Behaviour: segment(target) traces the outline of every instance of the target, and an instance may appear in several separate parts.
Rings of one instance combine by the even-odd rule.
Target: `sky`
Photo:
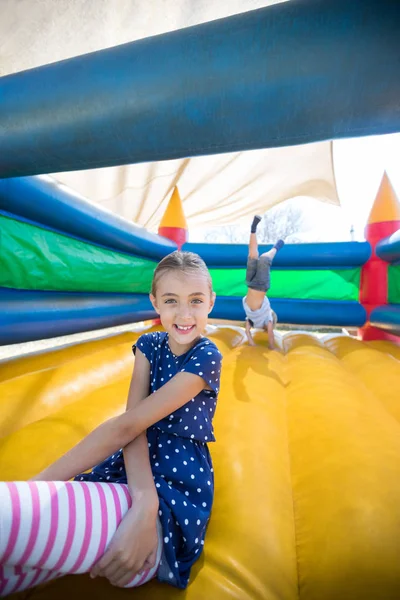
[[[341,203],[343,220],[354,225],[356,239],[363,239],[363,231],[371,208],[380,184],[385,169],[397,194],[400,199],[400,133],[391,135],[334,141],[334,167],[339,198]]]

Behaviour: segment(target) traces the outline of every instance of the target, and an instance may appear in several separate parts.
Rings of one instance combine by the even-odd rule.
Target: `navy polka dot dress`
[[[147,434],[151,466],[159,499],[159,513],[164,539],[163,557],[157,577],[180,588],[187,587],[191,567],[201,553],[212,506],[214,487],[213,470],[207,443],[215,440],[212,424],[219,390],[222,357],[215,344],[206,338],[201,338],[186,354],[179,356],[174,355],[169,346],[167,332],[155,332],[142,335],[136,345],[150,362],[150,394],[159,389],[172,377],[179,372],[187,372],[196,374],[203,378],[211,389],[204,390],[186,404],[148,429]],[[122,449],[88,473],[77,476],[77,480],[127,483]]]

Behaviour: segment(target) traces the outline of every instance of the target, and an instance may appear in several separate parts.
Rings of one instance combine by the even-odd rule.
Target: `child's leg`
[[[251,259],[257,260],[259,257],[258,244],[257,237],[256,233],[252,233],[250,234],[249,245],[248,258]]]
[[[261,289],[265,292],[269,291],[270,285],[270,274],[272,259],[269,255],[272,252],[276,252],[274,249],[262,254],[257,262],[257,266],[256,273],[254,277],[254,281],[257,285]]]
[[[268,291],[270,287],[270,273],[272,262],[278,250],[282,248],[284,244],[284,240],[278,240],[278,241],[271,250],[262,254],[261,255],[258,261],[257,268],[256,276],[255,277],[258,282],[262,282],[265,287],[265,291]]]
[[[248,254],[250,258],[258,259],[259,255],[258,248],[258,244],[256,232],[258,224],[261,220],[261,216],[255,215],[251,226],[251,230],[249,242],[249,252]]]
[[[49,579],[67,573],[87,573],[104,553],[118,526],[131,504],[127,485],[89,482],[3,482],[0,485],[0,564],[3,568],[3,575],[0,579],[0,595],[14,591],[35,585],[45,578]],[[160,538],[156,566],[152,569],[134,577],[126,587],[133,587],[144,583],[154,577],[157,571],[162,549],[162,536],[160,531]],[[13,577],[20,576],[19,584]],[[11,575],[8,580],[7,573]]]
[[[259,254],[258,249],[258,245],[256,233],[256,229],[261,217],[256,215],[253,220],[250,236],[249,242],[248,257],[246,271],[246,285],[251,286],[252,282],[256,275],[257,271],[258,262]]]
[[[246,279],[245,279],[247,287],[251,286],[252,283],[255,277],[256,277],[258,264],[258,256],[256,257],[250,255],[250,252],[249,254],[246,267]],[[250,234],[254,237],[256,236],[252,234]]]
[[[271,264],[277,252],[277,251],[274,246],[272,249],[266,252],[262,253],[260,258],[268,258]]]
[[[284,245],[284,241],[280,239],[276,243],[272,249],[267,252],[263,253],[260,258],[262,257],[266,257],[272,262],[276,254]]]

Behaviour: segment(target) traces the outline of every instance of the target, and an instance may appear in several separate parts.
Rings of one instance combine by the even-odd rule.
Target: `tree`
[[[259,244],[272,244],[281,238],[286,240],[291,243],[297,243],[301,241],[300,233],[303,225],[303,215],[301,209],[297,207],[294,202],[288,201],[272,208],[265,214],[257,229],[258,238]],[[215,228],[210,229],[205,235],[204,241],[208,243],[230,243],[235,244],[244,243],[248,244],[250,219],[247,224],[238,224]]]
[[[264,216],[257,229],[258,239],[259,243],[264,244],[273,244],[279,239],[286,239],[291,243],[298,243],[301,239],[298,234],[302,231],[303,219],[302,211],[292,202],[288,202],[276,206],[269,210]]]

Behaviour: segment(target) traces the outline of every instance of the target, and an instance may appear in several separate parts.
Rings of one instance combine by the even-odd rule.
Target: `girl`
[[[274,334],[274,327],[277,321],[276,313],[271,309],[269,300],[266,294],[270,287],[270,271],[273,260],[276,254],[284,245],[284,241],[280,239],[270,251],[266,252],[259,256],[257,237],[256,231],[258,225],[261,220],[261,216],[255,215],[252,223],[249,244],[249,252],[246,273],[246,284],[248,288],[247,294],[243,299],[243,306],[246,316],[245,332],[250,346],[256,345],[251,334],[251,327],[257,327],[262,328],[268,331],[268,344],[270,349],[275,349]]]
[[[150,299],[166,332],[142,334],[134,348],[136,358],[125,413],[102,424],[75,447],[29,482],[0,483],[0,589],[3,596],[64,574],[90,572],[92,577],[100,575],[108,578],[112,584],[122,587],[141,585],[154,577],[180,588],[187,587],[191,567],[201,554],[213,500],[213,471],[207,443],[215,440],[212,425],[220,383],[221,355],[215,345],[202,335],[215,301],[210,275],[205,264],[198,255],[175,251],[160,262],[154,273]]]

